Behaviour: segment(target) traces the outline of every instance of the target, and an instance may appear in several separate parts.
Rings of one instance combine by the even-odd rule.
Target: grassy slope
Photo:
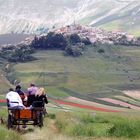
[[[127,25],[123,23],[126,22],[127,24],[127,21],[116,20],[108,23],[106,23],[104,24],[99,26],[99,27],[104,29],[108,31],[113,31],[114,29],[114,31],[118,30],[122,31],[127,32],[130,34],[135,35],[133,36],[139,37],[140,35],[140,31],[139,33],[140,26],[138,25]]]
[[[31,82],[35,82],[37,85],[45,87],[48,95],[55,97],[61,97],[61,98],[69,96],[69,95],[74,96],[107,105],[113,105],[99,100],[94,99],[94,97],[103,98],[101,97],[109,98],[113,98],[117,95],[118,96],[124,96],[121,90],[128,89],[134,89],[139,88],[140,84],[140,67],[139,60],[140,48],[136,47],[115,46],[109,47],[111,46],[104,46],[105,52],[104,54],[100,54],[96,51],[100,48],[88,47],[83,56],[77,58],[69,57],[64,56],[62,51],[39,51],[33,55],[38,58],[38,60],[26,63],[19,63],[14,65],[14,68],[12,68],[12,72],[14,73],[13,77],[16,76],[14,79],[20,79],[25,91]],[[1,93],[6,93],[10,85],[6,79],[2,80],[1,78],[2,82],[0,86],[1,90]],[[138,105],[136,101],[130,103]],[[5,98],[2,95],[0,98]]]
[[[28,129],[22,131],[21,135],[14,131],[8,131],[4,126],[0,126],[0,139],[7,140],[14,140],[16,136],[16,140],[23,140],[21,139],[27,140],[30,136],[30,140],[43,140],[44,138],[47,140],[80,140],[78,139],[85,140],[93,140],[91,139],[100,140],[127,140],[138,139],[139,137],[139,130],[140,124],[139,126],[140,121],[139,116],[132,114],[127,114],[97,113],[93,113],[89,114],[82,111],[78,113],[66,112],[59,111],[59,112],[55,110],[50,110],[50,112],[55,112],[49,115],[51,116],[44,119],[44,127],[41,129],[32,126],[28,126]]]
[[[47,88],[55,87],[57,88],[61,87],[65,87],[80,93],[86,94],[84,93],[92,93],[92,92],[100,90],[100,88],[103,88],[109,84],[114,84],[120,82],[122,79],[118,76],[113,73],[112,72],[112,77],[110,76],[111,72],[115,71],[116,66],[117,68],[116,63],[106,60],[100,56],[94,56],[94,53],[87,55],[93,55],[91,56],[83,56],[79,58],[63,57],[62,52],[48,51],[44,51],[36,54],[36,56],[40,55],[45,54],[41,59],[30,63],[19,64],[15,66],[15,70],[19,73],[16,74],[21,78],[22,83],[26,85],[32,81],[34,81],[39,84],[41,84],[45,82],[47,86]]]
[[[39,59],[32,62],[25,63],[21,63],[14,66],[14,68],[18,77],[21,80],[24,87],[28,86],[30,82],[34,82],[41,86],[45,86],[47,90],[49,95],[61,97],[65,97],[69,94],[80,94],[85,95],[89,94],[96,97],[112,97],[116,95],[124,95],[118,89],[127,89],[138,88],[140,84],[140,77],[139,79],[140,69],[139,60],[140,48],[136,47],[114,46],[115,47],[104,47],[105,51],[105,54],[100,54],[96,52],[98,49],[91,47],[89,47],[84,55],[78,58],[68,57],[63,56],[62,51],[40,51],[33,55]]]
[[[5,94],[8,90],[11,85],[5,76],[4,70],[3,72],[5,66],[7,66],[5,64],[7,63],[4,59],[0,58],[0,94]],[[1,98],[0,97],[0,99],[1,99]]]
[[[50,140],[80,140],[78,139],[85,140],[93,140],[91,139],[100,140],[126,140],[139,139],[140,135],[139,134],[140,123],[139,114],[134,113],[128,114],[120,113],[122,114],[102,113],[98,113],[94,112],[88,113],[84,110],[71,112],[64,112],[57,109],[50,109],[49,112],[49,117],[45,118],[44,123],[44,127],[41,129],[32,126],[28,126],[28,129],[24,130],[20,134],[15,131],[10,130],[10,131],[5,128],[5,126],[0,125],[0,139],[5,140],[14,140],[15,138],[18,140],[28,140],[30,137],[30,140],[45,140],[43,139]],[[6,109],[1,109],[0,112],[0,117],[6,118],[7,113]]]
[[[125,7],[123,8],[111,15],[105,17],[94,24],[93,25],[93,26],[100,27],[106,30],[112,31],[113,30],[121,30],[121,31],[129,33],[136,36],[140,36],[140,32],[139,31],[140,27],[139,23],[140,17],[139,9],[140,5],[140,3],[139,1],[135,1],[130,3]],[[109,11],[102,12],[103,10],[102,9],[98,11],[101,12],[101,15],[97,15],[97,17],[96,17],[88,16],[87,19],[89,19],[84,21],[91,21],[97,18],[98,17],[101,17],[105,15],[107,13],[105,12],[109,13],[107,12]],[[110,5],[112,4],[107,5],[109,6],[104,5],[104,8],[105,6],[107,10],[111,11],[112,9],[117,7],[115,4],[112,8]],[[104,4],[106,4],[105,2]]]

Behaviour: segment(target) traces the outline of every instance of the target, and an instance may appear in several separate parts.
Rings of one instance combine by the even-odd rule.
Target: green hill
[[[139,78],[140,70],[139,59],[140,47],[112,46],[104,46],[103,48],[105,52],[101,53],[98,52],[99,48],[89,46],[85,52],[84,56],[76,57],[64,56],[63,51],[46,50],[48,51],[39,51],[33,55],[37,60],[29,62],[23,63],[18,63],[14,65],[13,70],[15,74],[15,79],[19,79],[24,87],[28,88],[27,87],[31,82],[35,82],[37,85],[44,86],[47,90],[49,95],[54,96],[62,97],[70,95],[83,95],[89,96],[89,94],[95,97],[112,97],[116,95],[123,95],[119,90],[133,89],[138,89],[140,85],[140,76]]]
[[[140,85],[140,67],[139,63],[140,59],[139,55],[140,53],[140,47],[136,46],[126,46],[106,45],[94,46],[90,45],[85,48],[84,54],[78,57],[66,56],[62,50],[37,50],[32,56],[37,59],[33,61],[18,63],[20,62],[12,63],[8,63],[2,60],[1,67],[8,79],[12,82],[16,80],[20,82],[25,91],[31,82],[35,83],[39,86],[44,86],[49,97],[66,99],[69,96],[74,96],[83,99],[96,102],[102,105],[109,105],[108,108],[115,108],[115,105],[98,100],[95,98],[109,98],[113,99],[116,98],[134,105],[139,106],[139,101],[123,94],[122,90],[139,89]],[[49,118],[45,118],[44,123],[44,127],[40,129],[31,126],[20,135],[16,132],[11,130],[9,132],[4,126],[0,126],[1,133],[0,138],[7,140],[15,139],[15,137],[19,140],[31,138],[31,140],[35,140],[47,138],[51,140],[59,139],[64,140],[78,140],[79,138],[82,140],[91,139],[118,140],[122,140],[139,139],[140,135],[139,134],[139,111],[128,108],[120,108],[119,104],[117,109],[125,112],[113,113],[100,113],[97,111],[93,111],[67,106],[60,106],[51,102],[47,105],[47,109],[50,114]],[[4,76],[3,84],[0,85],[0,88],[6,91],[6,87],[10,86],[9,82]],[[7,114],[5,108],[0,110],[0,117],[4,118]],[[64,110],[65,108],[69,110]]]

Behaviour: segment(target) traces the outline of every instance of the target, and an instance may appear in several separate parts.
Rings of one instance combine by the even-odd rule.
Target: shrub
[[[12,45],[4,47],[1,49],[0,56],[5,59],[11,62],[23,62],[33,60],[35,59],[31,56],[31,52],[32,53],[34,52],[33,48],[29,45],[23,44],[19,44],[15,46]]]
[[[74,33],[76,34],[71,34],[69,38],[69,40],[70,44],[74,44],[73,45],[81,42],[81,39],[78,34]]]
[[[8,56],[8,60],[11,62],[24,62],[33,60],[35,59],[31,56],[31,52],[32,54],[33,52],[32,48],[23,44],[21,44],[15,48],[12,52],[10,56],[9,58]]]
[[[111,123],[113,123],[113,126],[112,127],[109,131],[109,135],[111,136],[122,137],[135,138],[140,137],[140,120],[139,120],[124,118],[120,117],[122,118],[119,118]]]
[[[83,43],[78,43],[74,45],[71,45],[67,46],[65,50],[67,54],[72,56],[77,57],[83,54],[84,50],[84,46],[85,47]]]
[[[37,49],[63,49],[61,50],[65,49],[66,45],[67,47],[67,39],[62,35],[64,34],[59,33],[49,32],[46,36],[42,36],[38,37],[35,36],[34,40],[32,41],[31,46]]]
[[[105,50],[101,48],[98,50],[98,53],[105,53]]]
[[[56,118],[56,115],[51,113],[49,114],[49,118],[54,119]]]

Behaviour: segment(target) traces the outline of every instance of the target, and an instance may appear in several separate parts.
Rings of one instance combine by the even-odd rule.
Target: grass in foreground
[[[62,133],[72,136],[78,136],[95,137],[99,137],[112,138],[110,137],[122,138],[126,139],[129,138],[133,139],[140,138],[140,119],[135,117],[130,117],[119,115],[113,114],[115,115],[109,114],[110,115],[104,114],[86,114],[75,116],[74,114],[68,113],[60,113],[56,115],[56,124],[58,128]]]
[[[6,130],[8,129],[3,126],[0,126],[0,140],[23,140],[20,135],[21,134],[19,134],[16,132],[12,130]]]
[[[140,139],[140,117],[132,114],[131,115],[111,113],[107,114],[108,113],[84,113],[78,112],[80,113],[64,112],[53,112],[55,113],[49,115],[49,117],[45,118],[44,123],[44,127],[41,129],[31,126],[29,126],[29,128],[26,132],[21,135],[15,131],[11,130],[7,130],[6,126],[0,125],[0,140],[28,140],[30,137],[30,140],[80,140],[78,139],[85,140],[93,140],[91,139],[100,140],[136,140]],[[0,113],[4,118],[4,115],[6,119],[6,110],[4,110]]]
[[[23,140],[19,133],[17,133],[17,132],[13,130],[9,130],[6,128],[7,118],[7,108],[0,108],[0,118],[2,118],[5,124],[4,125],[0,124],[0,140]]]

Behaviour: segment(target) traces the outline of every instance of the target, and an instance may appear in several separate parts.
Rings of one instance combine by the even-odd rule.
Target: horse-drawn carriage
[[[12,108],[8,107],[8,116],[7,127],[9,128],[13,128],[13,126],[17,126],[21,125],[25,126],[28,125],[32,125],[42,127],[43,125],[43,121],[44,115],[46,111],[44,105],[43,105],[44,103],[40,101],[37,101],[33,102],[33,103],[32,107],[28,107],[25,109]]]
[[[32,93],[25,95],[22,91],[22,95],[20,89],[21,88],[22,87],[18,86],[16,87],[19,88],[19,89],[17,92],[14,92],[15,91],[11,88],[9,89],[9,93],[7,93],[6,97],[7,101],[8,111],[8,119],[7,124],[8,128],[12,128],[13,126],[17,126],[24,125],[22,126],[31,125],[42,127],[43,125],[43,119],[46,113],[45,104],[45,103],[47,104],[48,102],[47,97],[45,93],[44,88],[39,88],[36,92],[36,94],[30,94]],[[20,93],[18,93],[18,91],[20,91]]]

